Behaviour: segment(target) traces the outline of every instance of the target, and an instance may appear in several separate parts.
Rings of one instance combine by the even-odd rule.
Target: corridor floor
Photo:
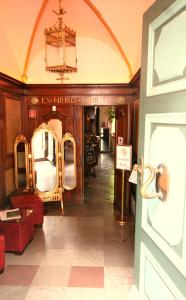
[[[83,206],[65,206],[65,213],[62,217],[58,206],[52,210],[48,209],[44,218],[44,223],[42,228],[36,228],[36,232],[33,240],[25,250],[23,254],[19,256],[12,253],[6,253],[6,267],[4,272],[0,277],[0,299],[23,300],[93,300],[127,300],[127,294],[132,284],[133,270],[133,226],[120,226],[115,220],[115,212],[113,206],[114,189],[113,185],[114,177],[112,156],[108,153],[99,155],[99,165],[95,167],[96,176],[91,176],[85,180],[85,202]]]

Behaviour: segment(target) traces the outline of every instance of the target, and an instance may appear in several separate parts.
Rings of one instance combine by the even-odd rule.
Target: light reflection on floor
[[[11,253],[6,253],[6,266],[4,274],[0,276],[0,299],[3,300],[7,299],[20,300],[24,299],[29,300],[33,299],[40,300],[113,300],[122,300],[127,299],[128,292],[132,283],[133,263],[133,232],[132,227],[121,227],[115,220],[115,212],[113,208],[114,188],[114,176],[112,155],[108,154],[100,154],[99,166],[95,166],[96,176],[85,179],[85,202],[83,206],[65,206],[65,216],[60,216],[60,206],[53,209],[48,209],[44,218],[43,228],[37,228],[36,233],[33,240],[24,251],[23,255],[17,256]]]

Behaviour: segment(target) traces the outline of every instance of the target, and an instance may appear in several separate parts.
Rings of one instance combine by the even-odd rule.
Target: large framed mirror
[[[31,140],[31,148],[32,166],[32,170],[33,186],[36,192],[42,197],[43,201],[59,201],[60,199],[62,205],[62,187],[60,184],[61,181],[60,176],[62,176],[59,171],[59,158],[60,156],[58,150],[58,143],[57,138],[54,132],[48,128],[48,127],[44,122],[40,127],[35,130]]]
[[[31,140],[31,143],[27,144],[26,138],[21,135],[17,137],[14,147],[15,159],[15,175],[16,189],[22,187],[31,191],[39,195],[43,202],[57,201],[61,201],[61,208],[63,213],[63,193],[64,189],[71,190],[75,188],[77,184],[76,157],[76,145],[75,140],[71,133],[66,133],[62,138],[62,126],[58,127],[57,134],[50,128],[48,124],[42,123],[39,127],[34,130]]]
[[[77,184],[76,164],[76,144],[74,138],[71,133],[67,133],[63,136],[62,141],[62,147],[63,151],[62,152],[63,156],[62,158],[63,182],[63,188],[67,190],[71,190],[75,188]]]
[[[28,154],[28,144],[26,138],[22,135],[18,135],[16,138],[14,145],[14,153],[15,173],[15,188],[18,190],[28,190],[29,188],[29,177]]]

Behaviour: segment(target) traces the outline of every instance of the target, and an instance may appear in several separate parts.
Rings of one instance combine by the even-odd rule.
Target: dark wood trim
[[[133,100],[134,100],[140,97],[140,81],[141,69],[139,69],[130,82],[130,85],[132,89]]]
[[[25,87],[26,85],[27,84],[23,83],[20,81],[16,79],[1,72],[0,73],[0,81],[12,83],[10,84],[15,85],[18,87]]]
[[[64,115],[57,111],[50,111],[50,112],[43,116],[42,114],[39,119],[39,123],[45,122],[46,124],[49,120],[53,119],[57,119],[63,122],[66,118],[67,116]]]
[[[4,93],[16,94],[17,96],[24,95],[30,96],[49,95],[64,96],[62,95],[69,96],[97,96],[99,95],[106,96],[110,95],[115,96],[128,95],[135,94],[139,90],[140,86],[140,69],[134,76],[130,82],[131,83],[115,84],[26,84],[20,81],[0,72],[0,91]]]
[[[3,205],[3,199],[4,199],[6,195],[5,176],[5,158],[4,160],[5,154],[5,130],[4,126],[5,114],[5,100],[3,95],[0,95],[0,103],[1,101],[0,110],[0,148],[0,188],[0,207],[4,206]]]
[[[129,83],[117,84],[27,84],[5,74],[0,72],[0,89],[5,91],[12,92],[18,92],[24,95],[41,95],[50,94],[50,90],[54,95],[54,91],[58,94],[64,95],[63,94],[72,96],[73,95],[110,95],[111,92],[113,96],[114,95],[119,95],[124,92],[125,95],[133,93],[133,87],[139,86],[140,72],[140,68]]]
[[[135,87],[139,86],[140,80],[141,69],[139,69],[136,73],[131,80],[129,84],[130,84],[131,87]]]
[[[55,89],[70,89],[68,88],[75,89],[87,89],[98,88],[102,89],[109,88],[125,88],[130,87],[130,84],[126,83],[123,83],[119,84],[28,84],[26,85],[27,87],[33,89],[31,88],[36,88],[45,89],[47,85],[48,90],[55,87]]]
[[[61,96],[65,95],[66,96],[95,96],[100,95],[104,96],[111,95],[116,96],[127,95],[131,94],[132,90],[129,84],[83,84],[72,85],[66,84],[61,85],[57,84],[52,84],[48,85],[44,84],[33,85],[29,84],[31,85],[27,85],[27,89],[26,92],[27,96],[53,95],[57,96],[61,95]]]
[[[15,79],[7,75],[0,72],[0,92],[16,95],[23,95],[26,88],[26,84],[23,83],[18,80]]]
[[[140,69],[128,84],[26,84],[0,72],[0,146],[0,207],[6,199],[6,189],[5,174],[6,170],[13,168],[14,162],[13,153],[7,154],[6,150],[5,105],[5,99],[10,98],[21,102],[21,129],[23,134],[30,140],[33,131],[41,121],[45,121],[51,118],[51,114],[60,119],[66,116],[64,112],[73,111],[73,124],[69,123],[68,117],[67,119],[67,128],[75,135],[77,142],[77,164],[79,169],[83,167],[83,159],[82,155],[83,151],[83,141],[77,139],[82,135],[83,129],[83,106],[88,105],[112,105],[119,106],[124,104],[128,106],[128,116],[129,120],[128,135],[130,138],[129,143],[133,142],[131,139],[133,130],[132,126],[133,120],[133,101],[139,97],[140,83]],[[76,203],[80,203],[81,197],[83,197],[83,191],[78,190],[78,187],[74,192],[73,196]],[[62,102],[55,104],[54,101],[50,101],[42,103],[41,98],[43,97],[48,97],[48,99],[63,98]],[[36,108],[36,118],[29,118],[29,110]],[[32,96],[39,97],[39,102],[35,105],[31,101]],[[82,171],[78,179],[81,186],[83,186],[83,174]],[[51,106],[59,105],[57,112],[51,112]],[[70,193],[69,196],[69,201],[71,198]]]

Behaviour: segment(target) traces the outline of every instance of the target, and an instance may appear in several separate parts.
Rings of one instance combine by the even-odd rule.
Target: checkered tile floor
[[[133,270],[133,242],[134,234],[132,225],[120,226],[115,220],[115,212],[113,208],[113,197],[114,193],[113,188],[113,161],[109,154],[100,154],[99,165],[95,168],[97,176],[86,179],[85,192],[85,204],[82,206],[70,206],[65,207],[65,215],[61,216],[59,207],[52,208],[48,210],[44,218],[44,223],[42,228],[37,228],[33,241],[30,243],[21,256],[14,255],[13,253],[6,253],[6,267],[4,272],[0,277],[0,299],[23,300],[59,300],[122,300],[127,299],[128,292],[132,284]]]

